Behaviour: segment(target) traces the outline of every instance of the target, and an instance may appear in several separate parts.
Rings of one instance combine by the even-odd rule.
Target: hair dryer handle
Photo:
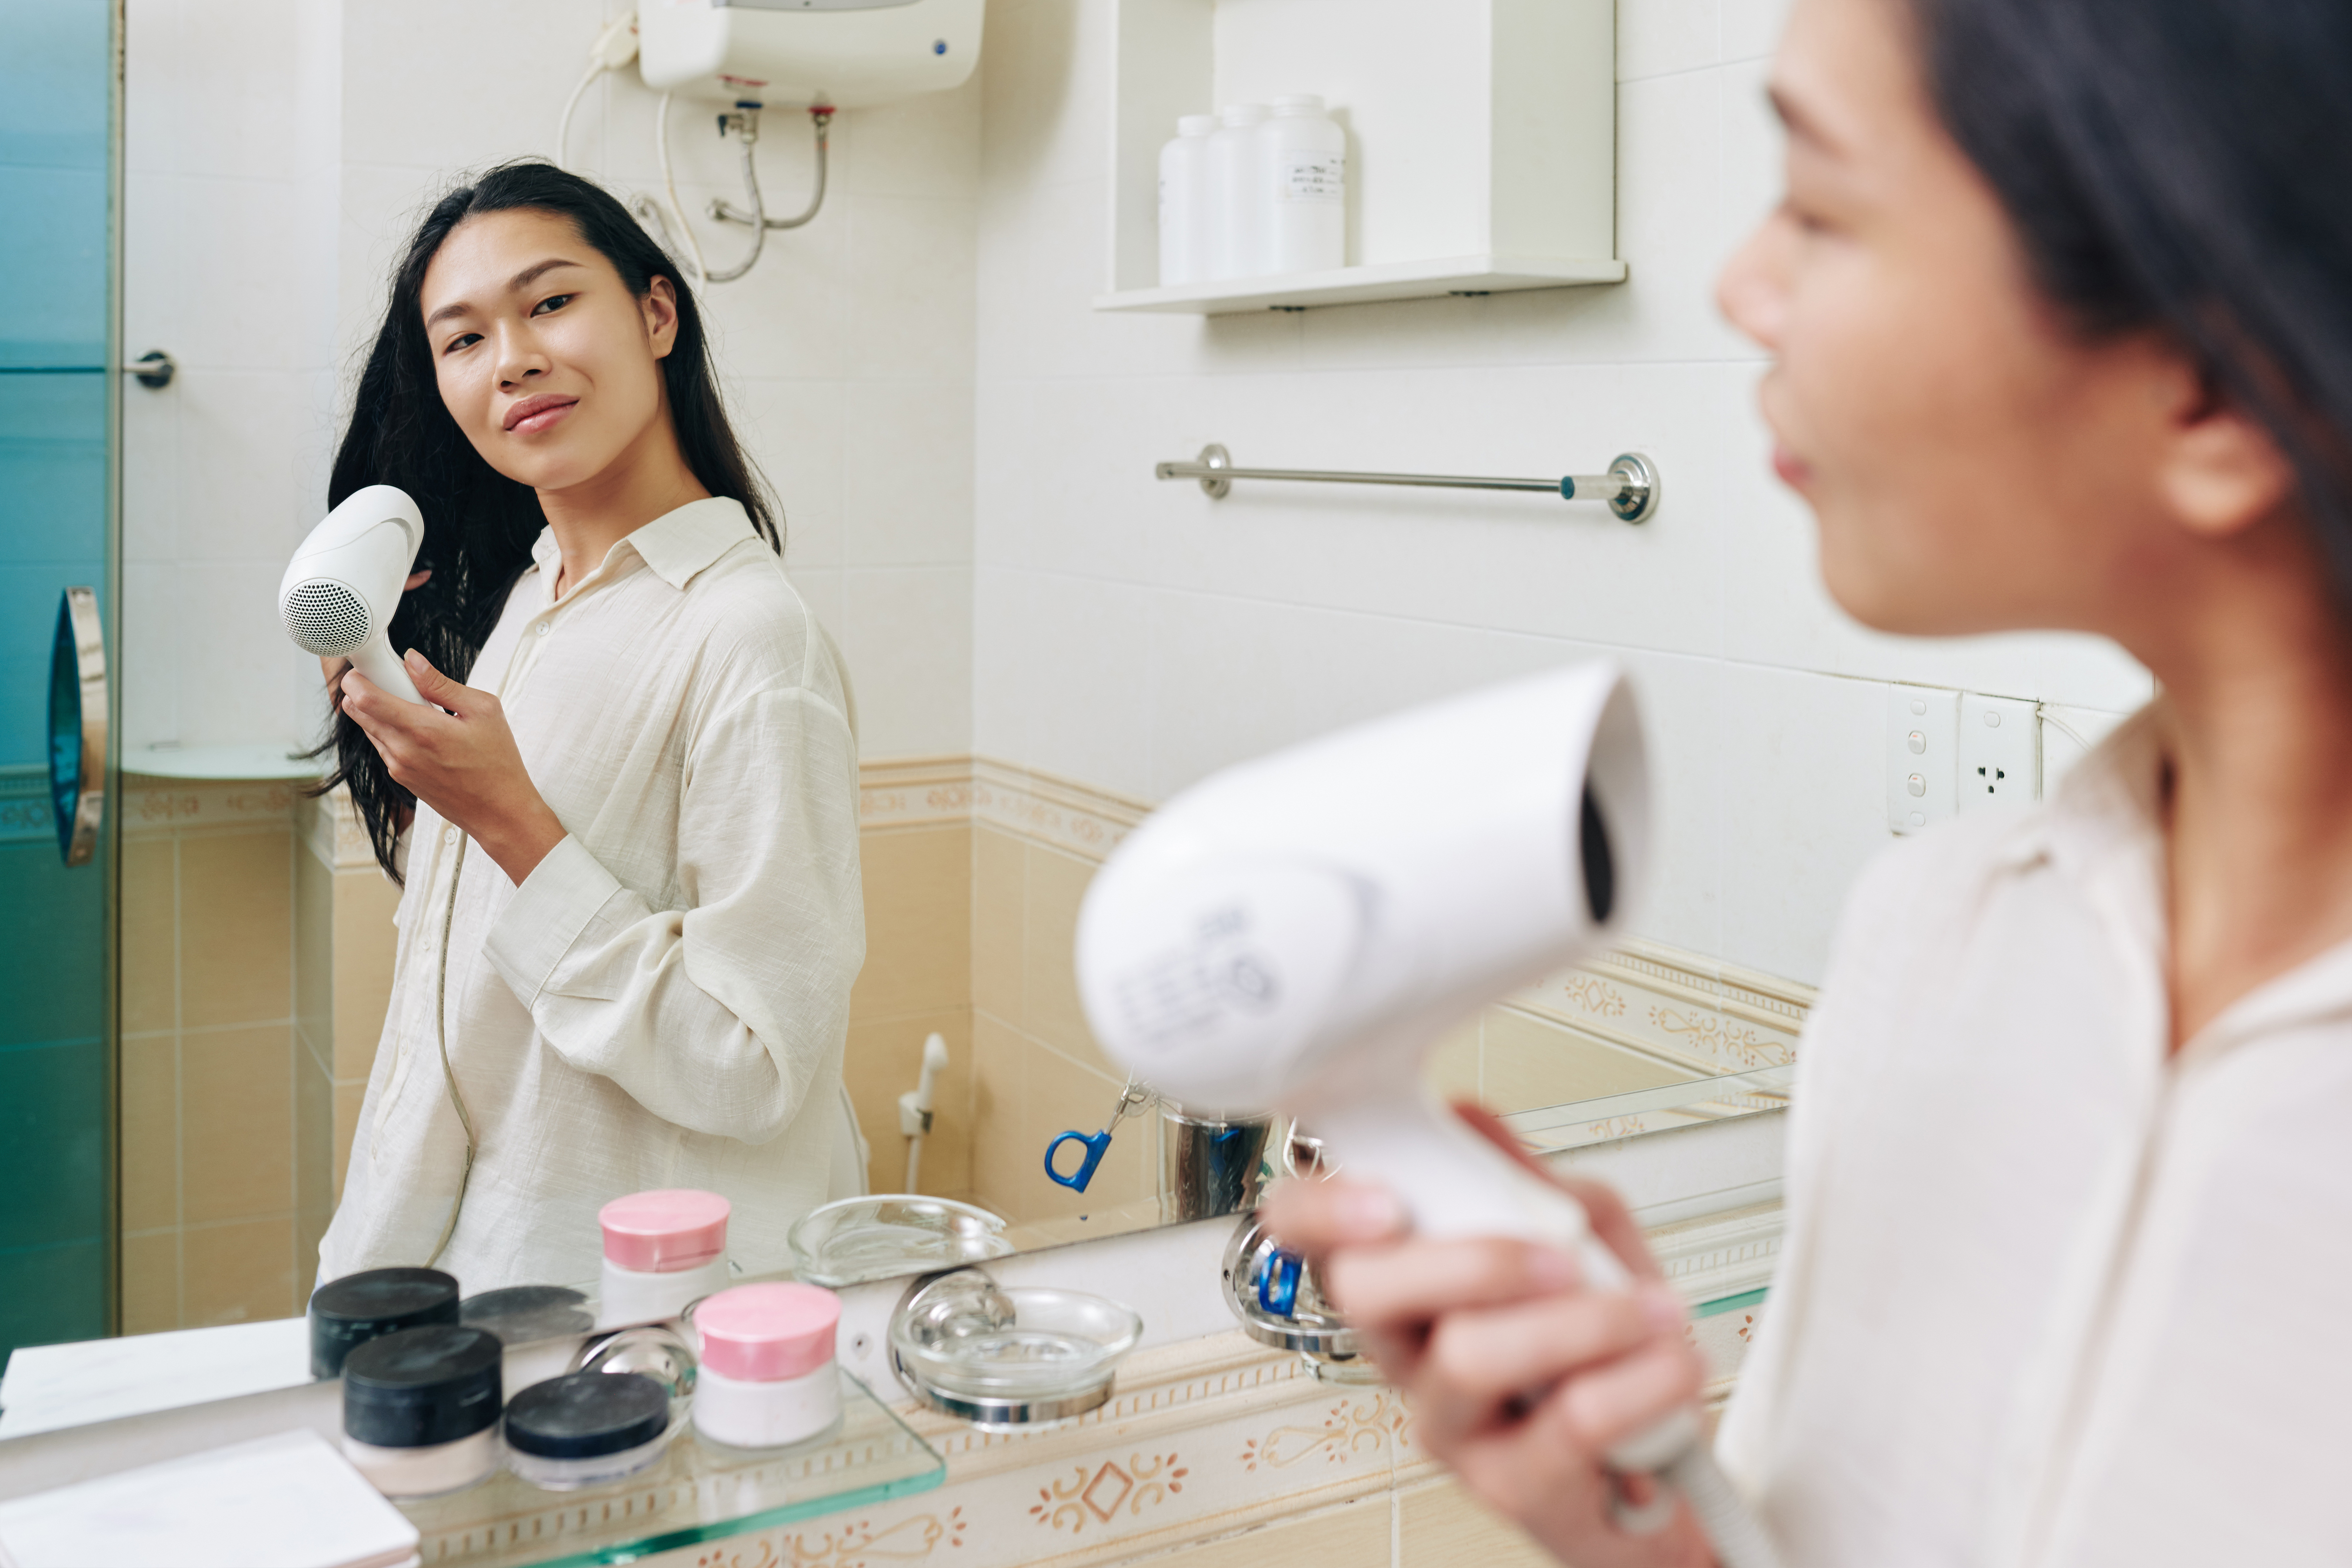
[[[387,640],[378,635],[363,644],[351,655],[352,666],[382,689],[408,702],[425,705],[401,659],[394,654]]]

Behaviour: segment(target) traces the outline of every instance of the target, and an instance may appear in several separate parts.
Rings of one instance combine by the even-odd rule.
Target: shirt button
[[[543,637],[550,633],[550,623],[542,621],[536,626],[535,630],[537,635]]]
[[[458,837],[456,827],[445,827],[442,843],[446,846],[454,846]]]

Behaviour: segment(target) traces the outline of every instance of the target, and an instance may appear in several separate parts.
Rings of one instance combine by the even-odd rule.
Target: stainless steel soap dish
[[[1141,1320],[1132,1310],[1097,1296],[1054,1288],[1001,1288],[983,1271],[968,1268],[915,1281],[893,1315],[889,1330],[891,1366],[909,1391],[933,1407],[990,1432],[1016,1430],[1074,1417],[1102,1405],[1110,1396],[1118,1363],[1134,1347],[1142,1331]]]
[[[1246,1335],[1263,1344],[1298,1352],[1313,1375],[1326,1382],[1372,1384],[1384,1381],[1377,1368],[1361,1355],[1356,1333],[1325,1300],[1311,1266],[1281,1247],[1254,1213],[1242,1218],[1225,1249],[1222,1271],[1226,1301]]]
[[[973,1205],[919,1194],[878,1194],[838,1200],[811,1211],[793,1225],[788,1237],[797,1279],[834,1289],[863,1281],[963,1267],[1011,1255],[1015,1248],[1003,1235],[1008,1222],[1002,1216]]]

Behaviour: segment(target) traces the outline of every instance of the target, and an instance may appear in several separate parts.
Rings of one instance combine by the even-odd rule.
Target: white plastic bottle
[[[1254,277],[1265,271],[1265,237],[1268,202],[1258,130],[1269,112],[1263,103],[1229,105],[1218,114],[1218,128],[1209,139],[1209,212],[1213,227],[1211,279]]]
[[[1159,223],[1160,254],[1159,281],[1162,288],[1199,281],[1211,276],[1211,245],[1214,229],[1208,212],[1210,138],[1218,126],[1215,116],[1188,114],[1178,121],[1178,136],[1163,145],[1160,160]]]
[[[1284,274],[1337,269],[1344,266],[1347,195],[1345,132],[1327,113],[1320,96],[1298,95],[1275,99],[1270,118],[1257,128],[1269,196],[1265,217],[1264,270]]]

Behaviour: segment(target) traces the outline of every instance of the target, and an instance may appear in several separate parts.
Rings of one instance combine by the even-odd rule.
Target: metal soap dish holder
[[[1102,1405],[1110,1397],[1118,1363],[1137,1344],[1142,1320],[1124,1305],[1081,1292],[1048,1288],[1001,1288],[981,1268],[964,1268],[916,1279],[891,1317],[889,1331],[891,1367],[908,1390],[928,1405],[985,1431],[1014,1431],[1073,1418]]]
[[[1225,1249],[1222,1272],[1226,1302],[1247,1336],[1262,1344],[1298,1352],[1311,1374],[1323,1381],[1353,1384],[1377,1384],[1384,1381],[1378,1369],[1362,1356],[1356,1333],[1326,1301],[1310,1264],[1283,1247],[1266,1230],[1263,1220],[1255,1212],[1242,1218]]]

